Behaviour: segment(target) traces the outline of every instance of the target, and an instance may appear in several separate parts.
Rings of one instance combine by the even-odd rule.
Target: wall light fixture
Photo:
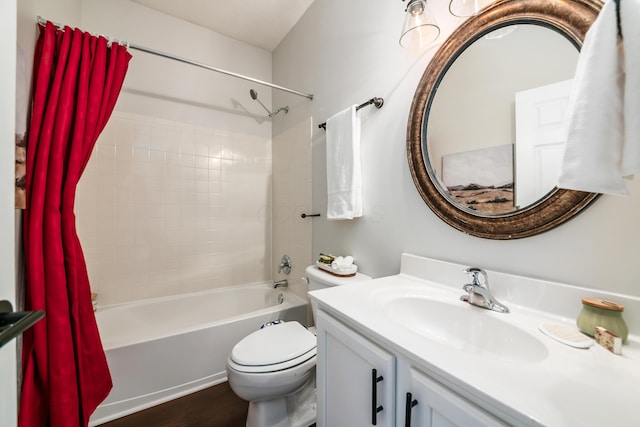
[[[494,0],[451,0],[449,6],[449,10],[451,14],[457,17],[469,17],[477,14],[480,10],[493,1]]]
[[[404,23],[400,37],[399,42],[402,47],[416,49],[421,49],[427,46],[437,39],[440,33],[440,29],[433,14],[429,9],[427,0],[402,0],[403,2],[407,1],[406,12]],[[485,7],[495,0],[451,0],[449,4],[449,11],[451,15],[462,18],[470,17],[476,15]]]
[[[429,11],[426,0],[409,0],[405,10],[406,15],[399,42],[402,47],[421,48],[433,42],[438,37],[440,30],[433,15]]]

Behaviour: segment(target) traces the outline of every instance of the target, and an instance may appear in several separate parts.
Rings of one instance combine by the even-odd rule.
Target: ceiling
[[[227,36],[272,52],[313,2],[314,0],[182,0],[131,0],[134,2],[204,27]]]

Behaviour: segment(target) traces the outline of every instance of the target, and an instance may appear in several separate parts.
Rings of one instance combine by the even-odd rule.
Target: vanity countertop
[[[623,295],[612,295],[583,288],[488,271],[490,287],[495,297],[510,308],[510,313],[499,313],[473,306],[459,300],[466,277],[462,271],[466,266],[403,254],[400,274],[345,286],[339,286],[310,293],[312,304],[343,320],[357,331],[369,336],[461,393],[475,396],[474,403],[524,426],[621,426],[640,426],[640,412],[637,408],[640,391],[640,346],[637,329],[640,306],[640,299]],[[614,300],[625,305],[624,315],[631,332],[621,355],[615,355],[596,344],[587,349],[569,347],[543,334],[538,328],[541,323],[550,322],[573,326],[581,305],[581,298],[587,296]],[[515,331],[528,339],[509,348],[508,337],[495,344],[503,347],[506,351],[488,347],[494,344],[463,343],[460,338],[420,332],[420,328],[399,321],[389,310],[389,301],[399,298],[413,300],[427,299],[462,314],[459,318],[474,319],[473,324],[448,325],[452,328],[469,328],[469,336],[482,323],[491,328],[495,325],[507,325],[505,332]],[[479,313],[468,313],[463,310],[473,310]]]

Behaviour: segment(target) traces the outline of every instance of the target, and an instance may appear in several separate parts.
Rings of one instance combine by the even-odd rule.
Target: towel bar
[[[356,111],[361,109],[362,108],[371,104],[375,104],[374,105],[377,109],[381,108],[384,104],[384,99],[379,97],[375,97],[357,106],[356,107]],[[318,124],[318,128],[321,128],[326,130],[326,122],[325,122]]]

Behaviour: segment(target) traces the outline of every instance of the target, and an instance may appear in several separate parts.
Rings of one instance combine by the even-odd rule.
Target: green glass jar
[[[580,331],[592,337],[595,335],[595,326],[601,326],[618,336],[625,342],[628,335],[628,328],[622,316],[624,306],[614,302],[592,298],[582,298],[583,307],[576,320],[577,325]]]

